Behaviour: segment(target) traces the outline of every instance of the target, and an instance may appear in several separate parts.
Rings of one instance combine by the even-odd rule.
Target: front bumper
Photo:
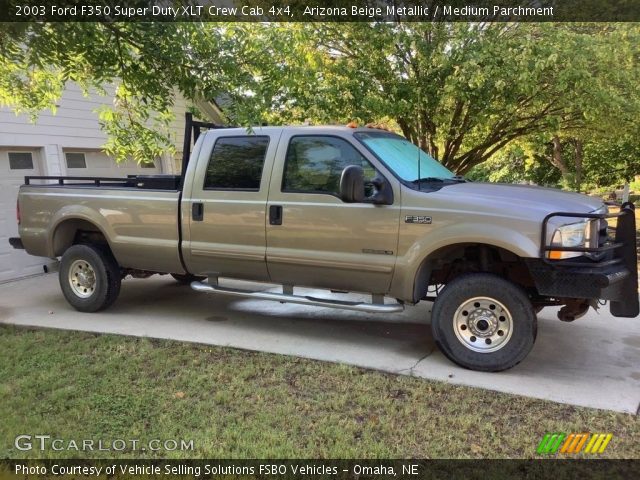
[[[622,206],[619,214],[571,214],[559,212],[549,215],[543,223],[543,233],[540,259],[528,259],[528,266],[539,294],[543,296],[552,297],[595,299],[610,300],[610,312],[617,317],[636,317],[640,312],[638,285],[636,231],[634,208],[633,204],[627,203]],[[586,257],[574,260],[549,260],[546,255],[548,250],[559,248],[546,245],[546,221],[553,216],[583,216],[587,218],[603,218],[619,217],[614,241],[597,248],[583,249],[585,253],[607,253],[598,261],[593,261]],[[574,252],[579,249],[569,249]]]

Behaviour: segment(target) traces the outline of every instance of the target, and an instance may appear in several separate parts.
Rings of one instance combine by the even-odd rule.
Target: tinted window
[[[206,189],[222,189],[259,190],[266,151],[269,143],[269,137],[263,136],[247,136],[245,137],[224,137],[217,140],[213,149],[207,169],[204,187]]]
[[[84,153],[65,153],[66,158],[67,168],[73,169],[74,168],[86,168],[86,161]]]
[[[283,184],[283,191],[338,194],[340,177],[343,169],[350,165],[359,165],[364,169],[365,179],[371,179],[376,176],[374,167],[346,140],[335,137],[311,136],[299,136],[291,139],[287,153]]]
[[[29,152],[8,152],[9,161],[9,165],[11,170],[15,170],[28,169],[30,170],[34,168],[33,163],[32,154]]]

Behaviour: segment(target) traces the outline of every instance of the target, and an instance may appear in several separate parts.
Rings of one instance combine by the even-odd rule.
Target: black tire
[[[206,279],[206,277],[193,275],[194,274],[171,274],[171,275],[177,282],[181,284],[188,285],[192,282],[195,281],[201,281]]]
[[[524,359],[533,347],[537,333],[537,320],[531,303],[525,292],[515,284],[493,274],[478,273],[463,275],[448,283],[436,299],[432,312],[431,326],[434,339],[445,356],[455,363],[468,369],[492,372],[506,370],[516,365]],[[486,349],[490,351],[474,351],[474,349]],[[501,308],[506,307],[506,314]],[[464,341],[465,335],[470,336]]]
[[[59,274],[59,280],[62,291],[68,303],[80,312],[96,312],[107,308],[113,304],[119,295],[121,284],[121,272],[116,260],[108,249],[92,245],[74,245],[67,250],[62,257]],[[74,287],[74,283],[71,279],[70,272],[72,268],[82,270],[81,263],[86,262],[92,269],[95,282],[90,282],[94,287],[84,288],[84,292],[78,292],[84,287],[80,284]]]

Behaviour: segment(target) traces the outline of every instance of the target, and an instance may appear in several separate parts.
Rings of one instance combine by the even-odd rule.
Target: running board
[[[393,313],[403,311],[404,307],[401,303],[386,304],[380,303],[369,303],[345,301],[325,299],[309,296],[302,296],[290,294],[243,290],[218,286],[213,286],[207,283],[199,282],[191,282],[191,288],[198,292],[227,295],[264,300],[277,301],[283,303],[290,303],[306,305],[357,311],[371,313]]]

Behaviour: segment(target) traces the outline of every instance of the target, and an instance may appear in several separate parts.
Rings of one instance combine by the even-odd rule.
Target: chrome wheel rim
[[[96,275],[92,266],[87,262],[83,260],[76,260],[71,265],[68,276],[69,284],[74,294],[81,298],[88,298],[95,292],[96,286]]]
[[[458,339],[466,348],[479,353],[489,353],[497,351],[506,346],[512,336],[513,328],[513,319],[511,313],[501,302],[489,297],[474,297],[461,304],[454,314],[453,321],[454,331]]]

